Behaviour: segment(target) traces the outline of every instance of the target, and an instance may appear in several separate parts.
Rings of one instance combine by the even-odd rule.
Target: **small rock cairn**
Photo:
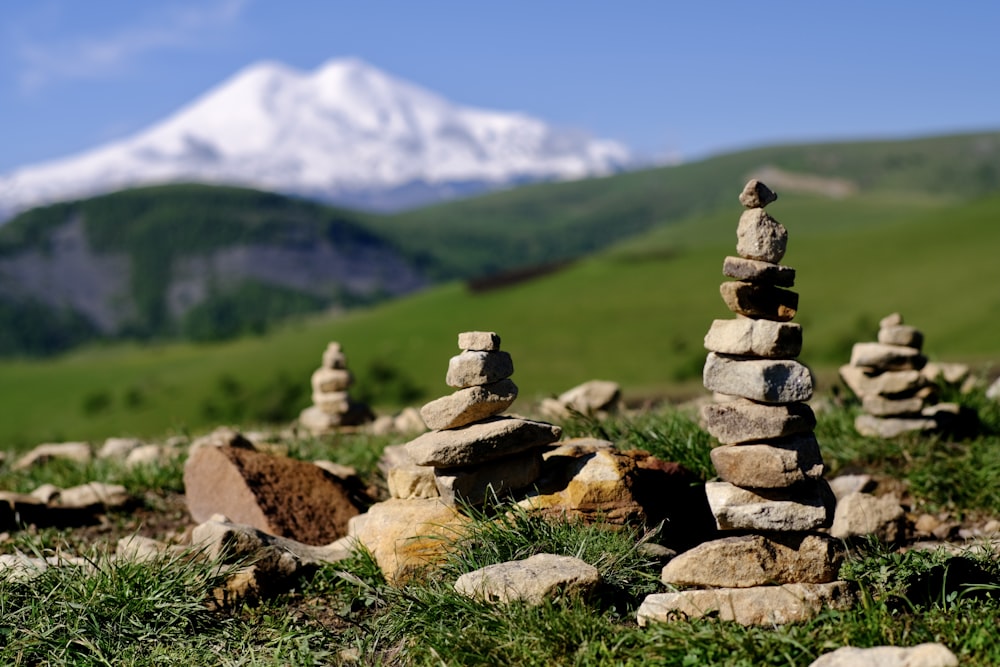
[[[420,412],[425,424],[432,430],[407,443],[405,449],[417,465],[433,467],[436,486],[443,501],[450,506],[462,501],[477,506],[494,494],[510,493],[527,487],[537,480],[541,472],[542,455],[547,446],[561,438],[561,427],[548,423],[501,415],[517,397],[517,386],[509,379],[513,372],[513,364],[509,353],[500,350],[500,337],[494,332],[465,332],[458,335],[458,345],[462,352],[450,360],[445,382],[458,391],[425,404]]]
[[[937,404],[937,388],[926,371],[927,359],[922,353],[923,334],[914,327],[903,324],[903,319],[898,312],[881,319],[877,342],[860,342],[853,346],[850,363],[838,369],[842,380],[862,402],[863,412],[855,419],[855,428],[862,435],[870,437],[893,438],[908,432],[924,432],[936,430],[958,415],[959,406],[949,403]]]
[[[718,529],[734,535],[704,543],[676,557],[663,568],[662,581],[667,585],[698,588],[649,596],[638,611],[640,625],[650,620],[664,620],[679,612],[692,617],[717,612],[722,618],[746,624],[786,623],[811,618],[825,606],[841,606],[850,596],[847,583],[836,581],[840,560],[836,541],[818,531],[831,524],[835,500],[823,474],[824,466],[813,430],[816,418],[806,402],[814,393],[810,370],[796,360],[802,345],[801,325],[790,322],[797,312],[798,294],[783,288],[794,285],[795,270],[779,264],[786,250],[787,230],[763,209],[778,197],[762,183],[752,179],[738,198],[746,209],[739,220],[737,250],[739,257],[726,257],[722,274],[735,280],[722,283],[720,292],[736,319],[715,320],[704,340],[709,353],[704,369],[704,386],[716,394],[718,402],[702,410],[706,428],[721,444],[710,453],[720,481],[706,483],[706,492]]]
[[[300,412],[299,423],[315,435],[327,434],[338,430],[343,427],[358,426],[372,421],[373,415],[367,405],[353,401],[349,396],[348,389],[353,383],[353,375],[347,367],[347,360],[339,342],[330,342],[322,355],[322,365],[312,375],[311,380],[313,405]]]

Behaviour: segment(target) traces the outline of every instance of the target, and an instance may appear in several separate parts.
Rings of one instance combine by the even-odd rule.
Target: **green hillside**
[[[548,276],[502,289],[474,292],[457,282],[345,316],[299,321],[261,336],[215,345],[124,346],[85,350],[54,360],[0,364],[0,397],[6,408],[0,424],[0,447],[21,447],[45,439],[94,438],[115,434],[154,435],[170,429],[197,429],[224,422],[289,421],[308,401],[308,379],[329,339],[342,342],[358,381],[356,392],[385,412],[406,403],[418,404],[451,391],[443,382],[448,358],[456,353],[456,333],[471,329],[495,329],[513,356],[522,404],[593,378],[617,380],[632,397],[674,392],[680,386],[697,392],[704,353],[701,342],[713,318],[730,317],[718,294],[723,256],[734,254],[738,187],[731,190],[727,207],[710,215],[690,217]],[[840,199],[786,194],[768,209],[789,229],[789,250],[783,262],[798,269],[799,321],[806,327],[803,359],[826,380],[848,356],[852,342],[875,339],[878,319],[896,310],[926,334],[925,349],[932,359],[987,364],[1000,355],[996,332],[1000,326],[1000,264],[994,256],[1000,245],[1000,195],[958,204],[930,203],[884,193]]]
[[[848,186],[861,195],[885,197],[889,214],[895,204],[954,203],[1000,190],[1000,132],[904,140],[794,145],[762,148],[717,156],[696,162],[584,181],[536,185],[416,210],[390,217],[371,219],[369,224],[407,250],[423,258],[431,274],[446,278],[488,275],[517,267],[551,263],[588,254],[618,241],[682,219],[698,219],[728,205],[750,175],[766,167],[802,181],[795,186],[800,188],[824,184]],[[774,189],[788,193],[790,188],[777,181]]]

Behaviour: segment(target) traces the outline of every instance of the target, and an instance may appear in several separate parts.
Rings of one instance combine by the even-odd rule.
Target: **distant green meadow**
[[[0,362],[0,449],[21,449],[42,441],[103,438],[114,435],[154,436],[203,430],[221,423],[289,423],[310,400],[309,379],[328,341],[341,341],[357,381],[353,391],[384,414],[449,393],[444,378],[449,357],[457,353],[457,333],[468,330],[496,330],[513,358],[521,397],[513,409],[591,379],[617,380],[629,399],[697,393],[705,353],[701,341],[713,319],[731,317],[718,294],[723,257],[735,253],[735,230],[741,210],[734,195],[732,205],[714,213],[669,224],[551,274],[502,288],[474,292],[458,281],[370,309],[293,321],[264,335],[217,344],[113,345],[87,348],[53,360]],[[806,330],[802,360],[816,371],[820,391],[829,390],[854,341],[875,340],[879,318],[896,311],[925,333],[925,351],[932,360],[970,362],[986,372],[1000,356],[1000,224],[1000,195],[961,204],[878,195],[835,199],[801,196],[784,196],[768,210],[789,229],[789,245],[783,263],[796,269],[800,308],[796,319]]]

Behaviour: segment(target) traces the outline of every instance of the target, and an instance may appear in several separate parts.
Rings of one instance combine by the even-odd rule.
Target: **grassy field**
[[[54,566],[29,583],[0,575],[0,660],[3,664],[114,665],[443,665],[652,665],[803,666],[839,646],[912,645],[924,642],[942,642],[967,665],[1000,664],[1000,573],[994,551],[967,552],[957,559],[945,551],[902,551],[863,540],[851,545],[840,577],[856,582],[862,601],[850,611],[825,612],[811,622],[750,629],[716,619],[681,619],[644,628],[636,626],[635,610],[647,594],[667,590],[658,578],[663,564],[640,547],[661,538],[636,526],[610,531],[605,525],[558,521],[513,510],[502,523],[478,513],[467,537],[451,545],[451,555],[441,567],[398,587],[387,585],[373,560],[365,554],[323,568],[285,593],[259,602],[212,609],[204,601],[228,570],[213,563],[171,556],[139,564],[109,560],[115,537],[136,531],[128,514],[113,514],[103,530],[86,532],[53,529],[16,531],[0,540],[0,553],[85,555],[93,567]],[[947,510],[953,515],[1000,516],[998,448],[1000,444],[1000,407],[978,392],[961,399],[980,414],[980,428],[967,438],[912,437],[890,442],[860,438],[849,426],[858,407],[849,405],[820,413],[817,434],[832,472],[851,470],[892,476],[906,485],[912,512]],[[565,596],[537,607],[515,604],[501,607],[469,600],[451,587],[458,575],[492,564],[544,552],[576,556],[598,568],[605,585],[587,601]],[[669,408],[602,422],[583,420],[565,423],[566,434],[610,437],[622,448],[639,447],[688,467],[704,479],[713,475],[706,456],[712,441],[684,411]],[[0,487],[26,491],[46,481],[64,487],[97,478],[124,485],[152,511],[182,490],[180,460],[164,468],[127,469],[110,461],[86,467],[51,464],[26,472],[0,471]],[[305,459],[327,458],[356,466],[367,480],[375,480],[374,460],[381,448],[397,441],[350,435],[289,443],[292,454]],[[958,575],[939,589],[928,590],[930,579],[971,567],[982,574],[976,588],[964,587]],[[179,533],[190,520],[184,517],[151,535],[160,539]]]
[[[178,344],[92,348],[47,361],[5,361],[0,364],[0,398],[6,408],[0,426],[0,446],[16,450],[43,440],[95,439],[113,435],[154,436],[169,431],[198,430],[222,422],[287,422],[309,401],[309,378],[328,340],[341,341],[358,381],[355,392],[385,412],[450,392],[443,382],[448,359],[456,353],[456,333],[467,330],[495,330],[512,356],[523,402],[558,393],[588,379],[601,378],[621,382],[627,396],[639,398],[700,391],[703,337],[713,319],[730,317],[718,294],[723,256],[735,253],[735,230],[740,210],[737,204],[711,215],[683,220],[544,277],[496,290],[472,292],[461,283],[451,283],[401,300],[343,316],[316,317],[291,323],[264,336],[213,345]],[[805,326],[804,360],[828,387],[854,342],[875,339],[878,319],[895,310],[925,333],[925,350],[933,360],[972,362],[988,372],[1000,351],[995,332],[1000,326],[1000,264],[994,256],[1000,244],[1000,196],[958,205],[922,202],[882,195],[841,200],[786,196],[769,209],[789,228],[789,249],[783,263],[796,268],[800,307],[796,320]]]

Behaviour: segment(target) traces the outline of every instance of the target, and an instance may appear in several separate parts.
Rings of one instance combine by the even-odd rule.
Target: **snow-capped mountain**
[[[394,208],[516,182],[571,179],[613,172],[629,164],[629,152],[620,144],[557,129],[527,115],[460,106],[418,86],[393,77],[355,58],[331,60],[313,72],[301,72],[273,61],[251,65],[163,121],[127,139],[116,141],[74,156],[21,168],[0,177],[0,214],[8,214],[41,204],[99,194],[131,186],[177,181],[238,184],[376,208]]]

